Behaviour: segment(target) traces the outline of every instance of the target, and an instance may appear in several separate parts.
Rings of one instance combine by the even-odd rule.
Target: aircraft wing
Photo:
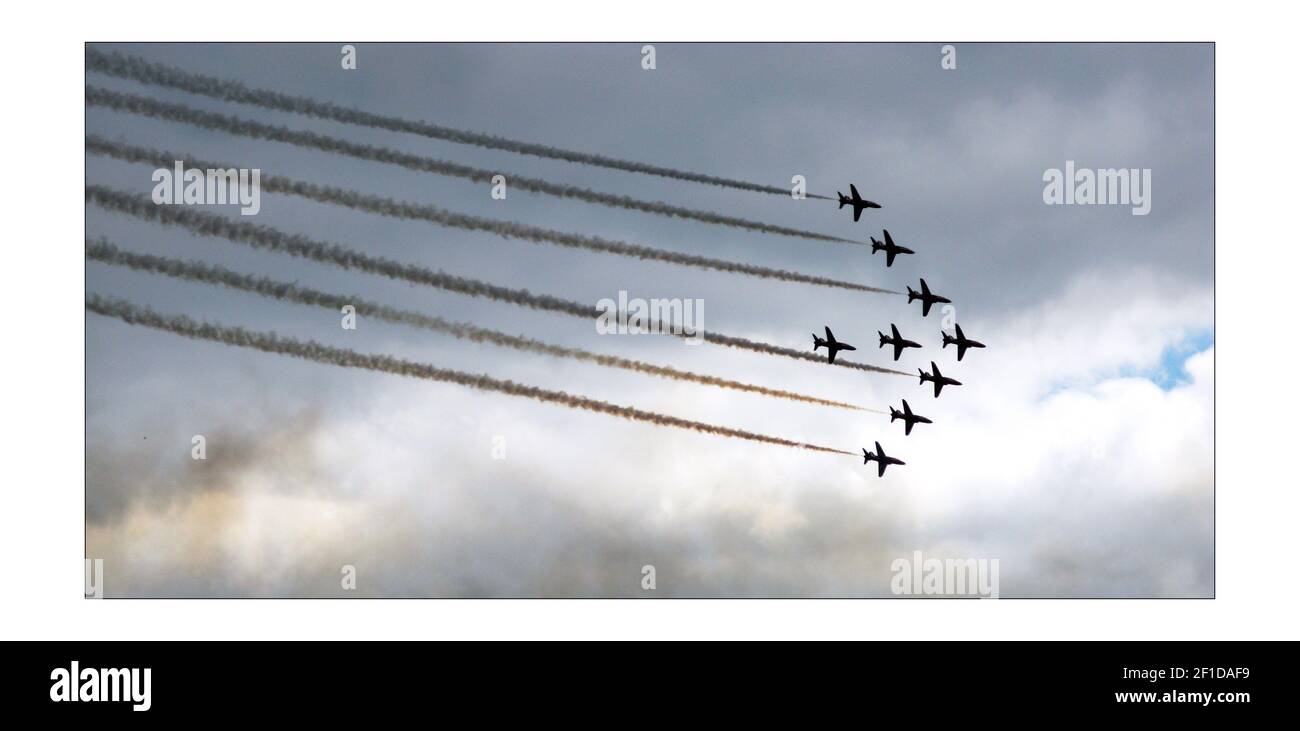
[[[967,346],[964,342],[958,342],[958,353],[957,360],[961,361]]]
[[[886,468],[888,464],[882,460],[878,461],[878,477],[883,477]]]
[[[854,211],[853,218],[854,222],[858,222],[860,218],[863,208],[862,206],[854,205]]]
[[[861,198],[854,184],[851,183],[849,187],[850,187],[851,193],[852,198],[856,201],[860,201]]]
[[[891,267],[898,251],[891,249],[887,251],[887,267]]]
[[[905,420],[905,435],[909,435],[915,422],[909,420]]]

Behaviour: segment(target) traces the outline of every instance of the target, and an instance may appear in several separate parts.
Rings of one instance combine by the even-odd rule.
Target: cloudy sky
[[[358,70],[341,70],[338,45],[102,46],[194,71],[369,111],[783,187],[800,174],[816,194],[856,187],[883,206],[858,223],[827,201],[801,201],[541,159],[240,106],[89,72],[87,83],[480,167],[863,240],[885,228],[917,253],[888,268],[869,249],[744,231],[515,191],[493,201],[488,186],[88,107],[87,133],[472,214],[898,289],[923,278],[954,301],[956,321],[989,347],[964,358],[939,348],[942,312],[925,317],[903,297],[826,289],[541,245],[265,194],[255,222],[462,275],[593,304],[624,289],[630,296],[703,299],[705,328],[796,348],[811,348],[809,333],[829,324],[863,362],[888,365],[874,334],[892,324],[922,345],[899,362],[909,372],[932,361],[965,384],[936,399],[912,377],[871,374],[652,336],[599,336],[593,323],[394,282],[155,226],[87,205],[87,234],[135,251],[203,261],[567,345],[884,409],[903,398],[935,421],[906,436],[884,416],[801,404],[479,345],[368,319],[345,331],[337,313],[89,263],[86,290],[205,319],[475,372],[692,419],[855,451],[876,441],[908,463],[880,478],[860,460],[679,431],[454,386],[349,370],[201,342],[87,315],[87,557],[105,559],[105,591],[110,596],[890,597],[891,562],[912,556],[999,559],[1001,597],[1201,597],[1213,595],[1213,51],[1210,45],[958,45],[956,70],[940,69],[940,45],[657,45],[657,69],[642,70],[640,45],[358,45]],[[1134,217],[1127,206],[1045,206],[1042,173],[1069,160],[1084,168],[1151,168],[1152,212]],[[148,194],[153,168],[87,155],[87,182]],[[193,435],[207,437],[207,460],[189,458]],[[340,588],[342,566],[356,567],[356,591]],[[644,565],[655,566],[657,589],[641,590]]]

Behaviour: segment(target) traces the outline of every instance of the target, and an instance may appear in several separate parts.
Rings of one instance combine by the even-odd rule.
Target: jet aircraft
[[[927,380],[933,382],[934,386],[934,395],[937,399],[944,385],[962,385],[960,382],[948,377],[943,376],[936,365],[932,360],[931,365],[933,373],[926,373],[923,369],[918,369],[920,376],[920,383],[924,384]]]
[[[881,244],[875,237],[871,237],[872,245],[872,255],[878,251],[882,251],[886,252],[886,262],[887,268],[892,267],[896,254],[915,254],[914,250],[895,244],[887,229],[882,232],[885,238],[885,242]]]
[[[902,399],[903,409],[904,410],[900,411],[891,407],[891,423],[899,418],[905,421],[905,435],[909,435],[915,423],[933,423],[930,419],[926,417],[914,414],[911,410],[907,401]]]
[[[968,339],[964,335],[960,325],[955,325],[956,337],[951,336],[943,331],[943,348],[950,344],[957,344],[958,351],[957,360],[961,361],[965,351],[969,348],[986,348],[985,344],[980,342]]]
[[[908,286],[908,302],[910,303],[918,299],[922,300],[923,306],[923,317],[928,315],[933,304],[940,303],[951,303],[950,299],[931,292],[926,281],[920,278],[921,292],[917,292]]]
[[[855,186],[856,185],[850,184],[851,197],[838,192],[839,200],[839,208],[842,209],[846,204],[853,206],[853,214],[854,222],[858,222],[860,218],[861,213],[864,208],[881,208],[880,205],[872,201],[861,198]]]
[[[825,329],[826,339],[819,338],[815,333],[812,335],[814,344],[814,351],[823,346],[827,348],[828,352],[828,362],[834,363],[837,353],[842,350],[857,350],[854,346],[837,341],[828,325]]]
[[[877,461],[878,465],[878,476],[883,477],[886,469],[891,464],[903,465],[906,463],[897,458],[886,455],[878,440],[875,444],[875,453],[871,452],[863,447],[864,465],[871,461]]]
[[[888,336],[878,330],[879,339],[879,347],[883,348],[887,344],[892,344],[894,352],[893,361],[898,361],[901,354],[905,348],[921,348],[920,344],[913,341],[902,338],[896,325],[891,323],[891,328],[892,336]]]

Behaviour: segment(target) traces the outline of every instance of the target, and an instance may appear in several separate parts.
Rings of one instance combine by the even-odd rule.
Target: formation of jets
[[[908,304],[919,300],[922,304],[922,317],[928,317],[934,304],[951,303],[950,299],[933,292],[924,278],[920,278],[920,291],[907,286]],[[913,255],[916,251],[895,243],[889,231],[883,229],[884,242],[871,236],[872,255],[883,250],[886,268],[890,268],[899,254]],[[890,345],[893,350],[893,359],[896,363],[907,348],[922,348],[921,343],[903,338],[896,324],[890,324],[890,335],[878,330],[880,348]],[[931,382],[935,399],[939,397],[945,386],[961,386],[960,381],[942,374],[935,361],[930,361],[930,373],[918,368],[920,385]],[[968,348],[986,348],[984,343],[966,337],[960,325],[954,325],[955,336],[941,329],[943,350],[949,345],[957,345],[957,361],[961,362]],[[913,412],[907,400],[902,398],[902,410],[890,407],[890,422],[902,420],[904,424],[904,435],[908,437],[917,423],[933,424],[931,419]],[[813,334],[814,352],[824,346],[828,353],[828,362],[834,363],[837,354],[843,350],[857,350],[854,346],[836,339],[828,325],[825,329],[825,339]],[[852,205],[854,222],[858,222],[863,210],[869,208],[882,208],[879,204],[862,198],[855,185],[850,184],[850,195],[838,194],[839,208]],[[863,447],[864,465],[875,460],[878,467],[878,476],[883,477],[888,465],[904,465],[903,460],[888,456],[877,440],[874,452]]]

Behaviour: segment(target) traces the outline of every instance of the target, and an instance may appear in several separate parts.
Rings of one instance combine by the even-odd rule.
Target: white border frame
[[[373,1],[360,5],[329,0],[309,6],[242,2],[202,7],[132,3],[65,8],[10,7],[6,114],[3,121],[9,169],[4,177],[10,265],[3,268],[8,323],[4,433],[5,483],[2,638],[84,639],[774,638],[1055,639],[1295,639],[1296,582],[1289,571],[1292,525],[1300,514],[1290,447],[1296,398],[1292,387],[1267,376],[1290,362],[1271,346],[1296,337],[1284,300],[1297,267],[1294,227],[1297,114],[1289,32],[1296,27],[1294,13],[1274,4],[1263,11],[1199,2],[1163,6],[1099,1],[1076,13],[1043,3],[976,4],[932,1],[909,8],[857,2],[808,7],[787,3],[577,2],[566,7],[499,1],[480,11]],[[69,214],[82,198],[84,41],[541,41],[1216,41],[1216,228],[1227,237],[1216,237],[1216,384],[1217,599],[1211,600],[1038,600],[992,601],[764,600],[86,600],[82,598],[84,447],[83,217]],[[45,355],[37,362],[17,358],[33,349]]]

